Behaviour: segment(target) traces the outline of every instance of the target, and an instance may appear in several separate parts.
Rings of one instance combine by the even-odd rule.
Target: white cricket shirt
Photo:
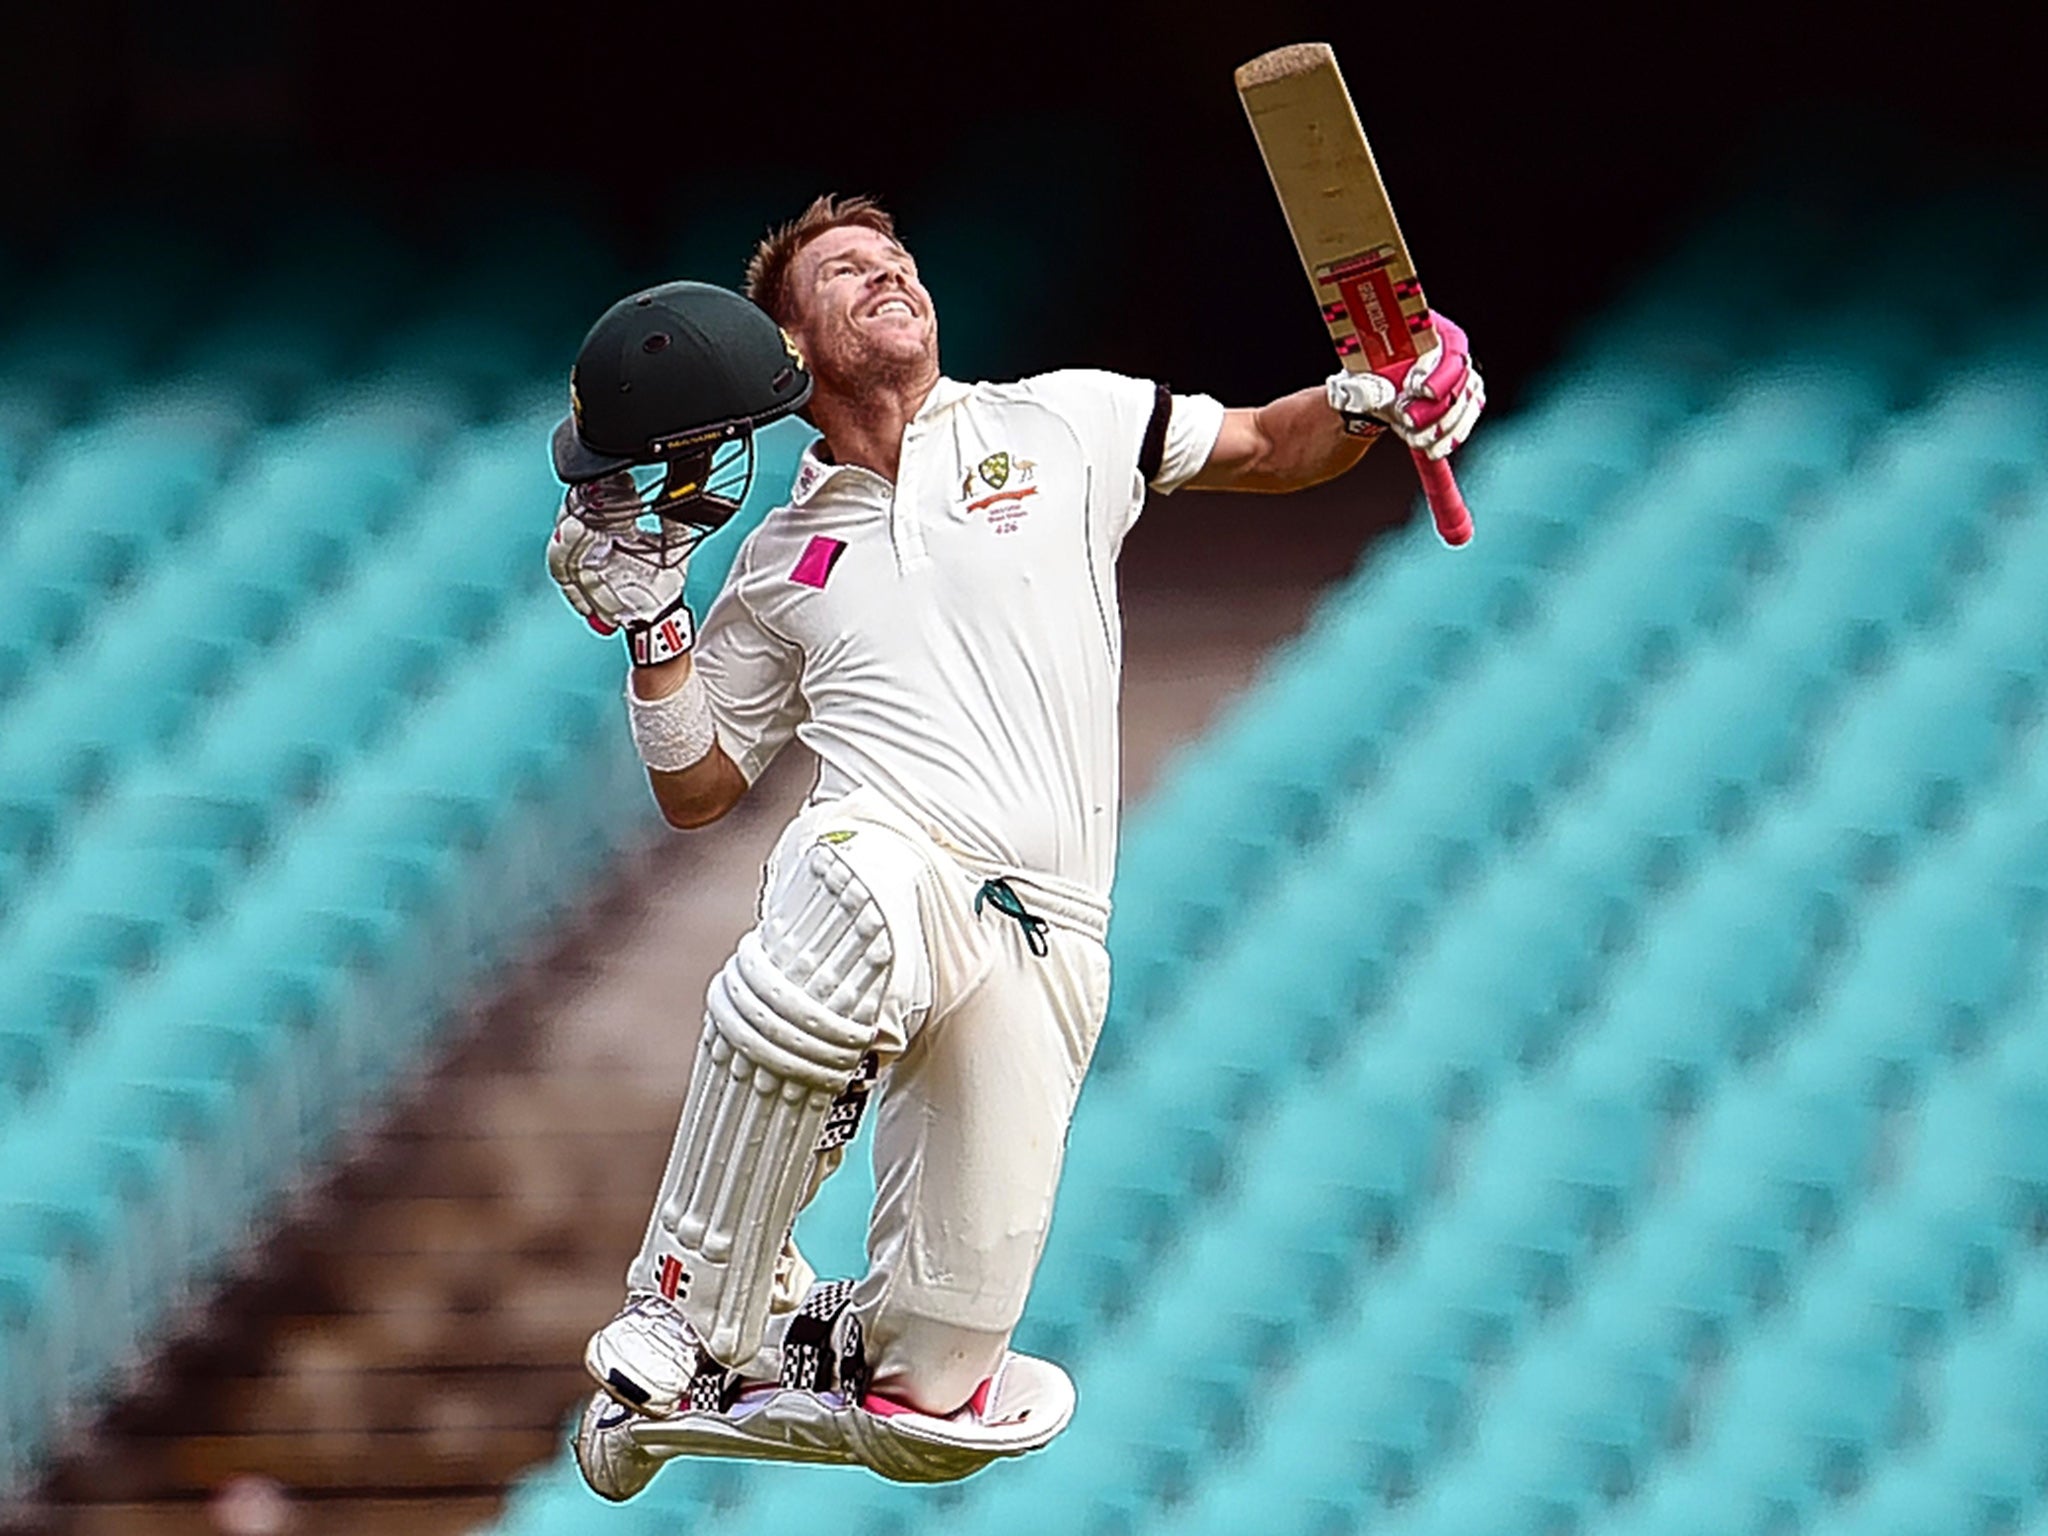
[[[816,443],[801,462],[788,504],[770,513],[739,547],[730,577],[701,624],[694,656],[708,687],[721,746],[751,782],[794,734],[821,760],[815,800],[869,786],[947,844],[1020,873],[1050,874],[1106,900],[1114,871],[1120,792],[1119,694],[1122,634],[1114,564],[1147,493],[1140,457],[1157,459],[1149,487],[1170,493],[1202,468],[1220,431],[1224,408],[1209,396],[1170,396],[1153,384],[1105,372],[1069,370],[1002,385],[941,380],[905,431],[896,484],[864,468],[824,463]]]

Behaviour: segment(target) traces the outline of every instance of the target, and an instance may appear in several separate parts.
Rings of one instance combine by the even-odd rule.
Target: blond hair
[[[872,229],[892,241],[898,241],[893,218],[872,196],[860,195],[845,197],[827,194],[816,197],[799,216],[770,230],[757,245],[745,268],[744,294],[779,323],[788,324],[792,308],[788,288],[790,271],[800,250],[812,240],[832,229],[849,226]]]

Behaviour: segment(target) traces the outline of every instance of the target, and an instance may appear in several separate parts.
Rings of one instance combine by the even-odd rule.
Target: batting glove
[[[1407,366],[1397,380],[1376,372],[1337,372],[1326,381],[1327,399],[1348,423],[1381,422],[1413,450],[1441,460],[1467,439],[1483,410],[1485,401],[1484,381],[1471,359],[1466,335],[1460,327],[1439,313],[1432,316],[1438,343]]]
[[[548,568],[569,603],[595,632],[605,636],[624,631],[633,663],[648,666],[686,653],[694,643],[694,625],[683,596],[687,573],[687,559],[670,557],[659,540],[636,531],[631,518],[640,504],[628,475],[571,487],[565,498],[546,551]]]

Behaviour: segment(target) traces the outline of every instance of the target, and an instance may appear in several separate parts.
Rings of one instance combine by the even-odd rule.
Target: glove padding
[[[1460,327],[1439,313],[1432,316],[1438,342],[1393,378],[1378,372],[1338,372],[1325,381],[1328,403],[1349,421],[1369,417],[1385,424],[1410,448],[1440,461],[1466,440],[1485,406],[1484,381],[1471,359],[1467,337]]]
[[[564,498],[547,551],[548,568],[570,605],[602,636],[625,631],[632,660],[641,666],[662,662],[689,651],[694,641],[693,620],[683,600],[687,560],[664,561],[656,539],[629,529],[640,502],[629,475],[572,486]]]

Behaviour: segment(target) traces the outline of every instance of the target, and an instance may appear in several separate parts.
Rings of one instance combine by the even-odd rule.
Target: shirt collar
[[[941,376],[937,381],[913,419],[919,421],[928,420],[949,409],[972,393],[972,386]]]
[[[847,473],[871,473],[857,466],[835,464],[823,457],[824,438],[814,438],[802,455],[788,500],[790,507],[801,507],[811,501],[825,485]],[[913,418],[913,424],[930,421],[972,394],[972,387],[941,375]]]

